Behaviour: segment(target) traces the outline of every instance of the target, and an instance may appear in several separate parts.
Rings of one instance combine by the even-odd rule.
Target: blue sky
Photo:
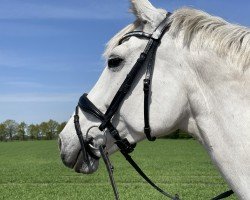
[[[117,32],[126,25],[133,21],[133,16],[127,12],[129,5],[128,0],[20,0],[0,0],[0,122],[9,119],[31,123],[38,123],[50,119],[54,119],[61,122],[67,120],[72,113],[80,95],[84,92],[90,90],[100,75],[104,65],[104,61],[101,56],[107,41]],[[191,6],[221,17],[231,22],[247,26],[250,26],[250,1],[242,0],[235,1],[223,0],[152,0],[151,2],[156,6],[172,11],[183,6]]]

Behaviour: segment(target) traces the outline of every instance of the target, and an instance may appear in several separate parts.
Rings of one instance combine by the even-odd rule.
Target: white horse
[[[171,22],[170,30],[164,34],[160,45],[157,51],[152,82],[152,93],[150,107],[150,122],[153,136],[159,136],[166,135],[177,129],[182,129],[193,135],[200,141],[227,182],[241,200],[250,200],[250,68],[250,29],[228,23],[221,19],[195,9],[184,8],[175,11],[170,18]],[[126,27],[111,39],[104,54],[107,59],[118,58],[117,66],[106,67],[95,86],[90,92],[88,98],[104,113],[118,89],[140,54],[144,50],[147,40],[132,37],[119,46],[118,42],[122,36],[129,31],[138,30],[151,33],[165,17],[167,11],[153,7],[147,0],[131,0],[132,10],[136,17],[136,21]],[[144,69],[141,74],[112,120],[122,137],[128,139],[131,144],[146,139],[142,128],[144,127],[142,82]],[[79,172],[86,173],[91,173],[97,170],[99,161],[91,158],[91,166],[87,166],[79,155],[80,145],[76,134],[72,117],[60,135],[60,146],[62,159],[65,164]],[[109,153],[119,150],[110,135],[102,132],[97,128],[92,128],[88,134],[95,138],[95,143],[100,145],[106,143]],[[80,123],[84,134],[90,127],[100,125],[99,121],[87,113],[80,111]]]

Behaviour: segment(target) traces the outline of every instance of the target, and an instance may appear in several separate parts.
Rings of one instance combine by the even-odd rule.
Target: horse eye
[[[108,67],[111,68],[116,68],[117,67],[122,63],[123,59],[118,57],[114,58],[109,58],[108,61]]]

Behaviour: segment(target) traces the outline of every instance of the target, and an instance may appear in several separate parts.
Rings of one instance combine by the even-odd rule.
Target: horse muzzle
[[[78,155],[77,159],[73,168],[74,168],[74,169],[77,173],[90,174],[94,173],[98,168],[99,164],[99,159],[96,159],[88,155],[87,154],[88,158],[88,162],[84,161],[83,156],[81,151]]]
[[[72,145],[72,143],[66,143],[68,142],[63,140],[63,139],[64,138],[59,136],[58,143],[61,159],[64,165],[74,170],[79,173],[89,174],[95,172],[97,169],[99,164],[100,152],[98,148],[98,146],[94,140],[95,139],[89,138],[88,140],[84,139],[80,142],[82,144],[80,145]]]

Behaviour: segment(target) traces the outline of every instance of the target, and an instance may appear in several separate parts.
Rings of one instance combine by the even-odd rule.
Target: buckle
[[[79,116],[78,115],[74,115],[74,123],[80,122],[79,121]]]
[[[126,139],[119,140],[114,143],[119,147],[122,152],[128,154],[134,151],[134,149],[136,145],[137,144],[130,144],[128,140],[125,138]]]
[[[99,127],[99,130],[102,131],[107,127],[107,122],[108,124],[109,120],[104,120]]]
[[[150,85],[150,79],[145,79],[143,80],[144,84],[143,90],[145,91],[149,91]]]
[[[151,128],[149,127],[144,127],[144,133],[146,134],[150,134],[151,132]]]
[[[147,56],[147,54],[143,52],[144,53],[141,53],[139,58],[138,58],[137,62],[142,63],[146,60]]]

